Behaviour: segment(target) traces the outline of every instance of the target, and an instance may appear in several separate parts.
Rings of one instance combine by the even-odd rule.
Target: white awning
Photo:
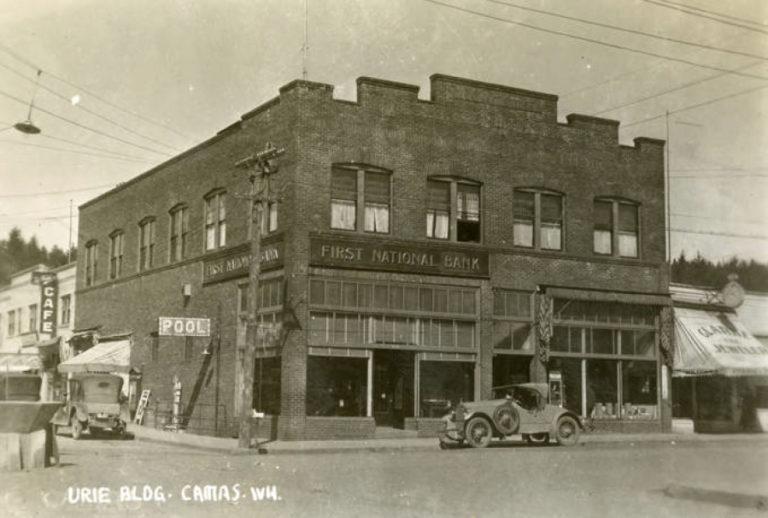
[[[59,364],[58,368],[60,372],[82,373],[87,372],[128,373],[130,370],[130,340],[116,340],[118,341],[103,342],[66,361]]]
[[[738,319],[735,314],[709,310],[682,308],[675,308],[675,351],[673,369],[673,376],[695,376],[720,375],[732,377],[739,376],[768,376],[768,348],[754,337]]]

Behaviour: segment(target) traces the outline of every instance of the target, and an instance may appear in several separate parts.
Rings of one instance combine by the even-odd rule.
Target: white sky
[[[424,0],[309,0],[309,79],[336,85],[336,97],[352,99],[357,76],[370,76],[422,86],[421,97],[428,98],[428,76],[442,73],[560,95],[559,116],[578,112],[620,120],[624,144],[639,136],[666,138],[664,111],[670,111],[669,124],[673,255],[700,253],[715,260],[736,256],[768,262],[768,29],[768,2],[759,0],[438,0],[468,10],[605,43],[601,45],[472,14]],[[69,204],[73,203],[77,233],[76,206],[207,138],[278,93],[279,87],[301,76],[305,0],[118,0],[107,2],[96,0],[0,0],[0,234],[4,239],[13,226],[20,226],[26,239],[35,234],[42,245],[66,247],[69,239]],[[642,36],[514,8],[510,4],[748,54],[732,54]],[[31,120],[42,129],[41,135],[25,135],[8,126],[26,119],[37,67],[43,70]],[[658,5],[663,3],[708,16],[708,10],[729,16],[730,25]],[[657,55],[702,64],[709,68],[663,59]],[[755,78],[728,74],[717,69],[738,70]],[[76,95],[81,99],[75,106],[67,100]],[[620,49],[615,46],[641,50],[644,54]]]

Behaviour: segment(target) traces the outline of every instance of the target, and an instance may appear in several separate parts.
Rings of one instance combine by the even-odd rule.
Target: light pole
[[[270,177],[277,172],[278,166],[276,159],[284,153],[284,149],[278,149],[268,142],[264,150],[244,158],[235,163],[236,167],[248,170],[249,174],[250,190],[248,197],[250,201],[249,236],[251,240],[251,256],[247,297],[247,310],[246,341],[243,354],[243,373],[241,377],[242,384],[240,391],[242,399],[239,426],[239,436],[238,447],[243,448],[251,448],[251,426],[250,419],[253,401],[254,366],[255,360],[255,344],[258,322],[258,295],[261,257],[261,231],[263,214],[268,213],[271,200],[270,187]],[[257,188],[257,178],[260,184]]]

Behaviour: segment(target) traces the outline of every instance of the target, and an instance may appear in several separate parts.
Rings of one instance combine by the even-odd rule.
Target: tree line
[[[715,263],[697,254],[693,259],[689,259],[682,253],[671,264],[671,278],[673,282],[709,287],[719,289],[728,282],[728,275],[737,274],[739,283],[748,291],[768,292],[768,264],[763,264],[752,260],[748,261],[736,258]],[[26,241],[19,228],[15,227],[9,233],[8,238],[0,240],[0,286],[9,283],[11,274],[37,264],[44,264],[50,267],[57,267],[68,263],[68,252],[56,246],[49,250],[38,245],[35,235]],[[70,252],[72,261],[76,260],[76,246]]]
[[[69,258],[67,252],[55,245],[49,250],[44,246],[39,245],[34,235],[28,240],[24,239],[21,231],[17,226],[10,230],[7,239],[0,239],[0,286],[9,284],[11,275],[26,268],[39,264],[44,264],[53,268],[64,265],[71,261],[76,260],[76,247],[72,247]]]

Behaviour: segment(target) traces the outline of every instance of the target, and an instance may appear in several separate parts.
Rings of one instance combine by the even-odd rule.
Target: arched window
[[[595,198],[594,205],[593,251],[597,254],[633,258],[639,257],[639,204],[630,200],[614,198]]]
[[[154,262],[156,229],[155,218],[149,215],[140,221],[139,226],[139,260],[138,271],[144,271],[152,267]]]
[[[226,193],[222,190],[215,190],[205,196],[205,250],[208,251],[226,246],[226,212],[225,199]]]
[[[109,277],[111,279],[119,278],[122,273],[124,242],[124,232],[119,229],[114,231],[110,235],[110,254]]]
[[[85,286],[87,287],[92,286],[95,282],[97,275],[98,249],[98,241],[92,240],[85,244]]]
[[[513,209],[513,245],[518,246],[546,250],[562,250],[563,246],[564,196],[560,193],[542,189],[520,188],[514,190]]]
[[[189,225],[189,214],[188,207],[184,204],[178,204],[169,211],[170,217],[169,247],[170,253],[169,260],[172,262],[181,261],[186,256],[188,243]]]

